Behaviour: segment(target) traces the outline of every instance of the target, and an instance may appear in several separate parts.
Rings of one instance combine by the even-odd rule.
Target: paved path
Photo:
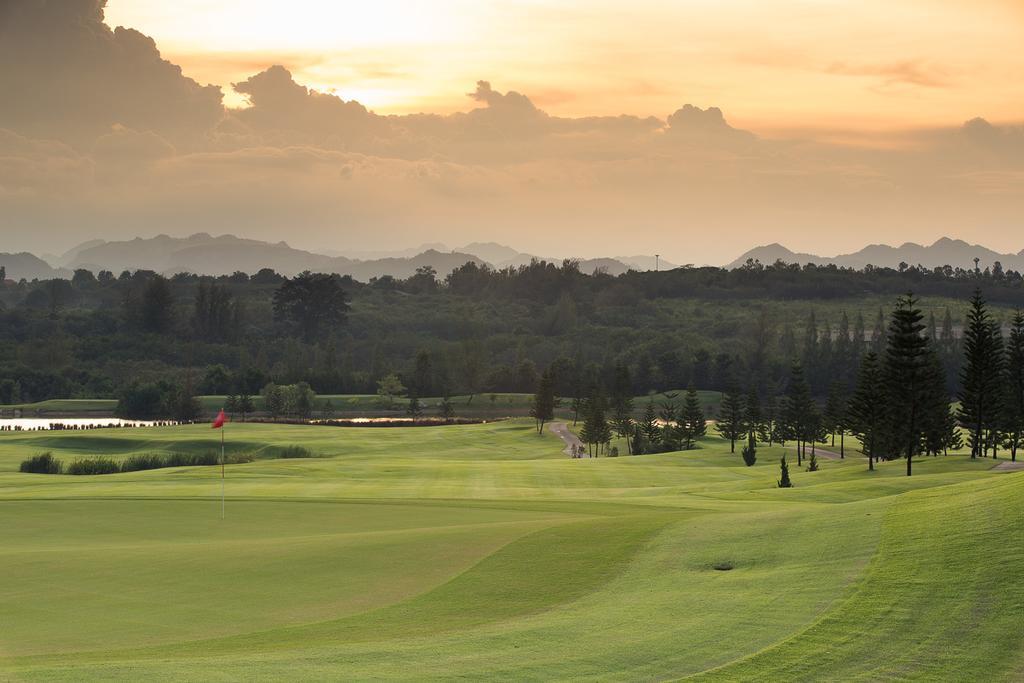
[[[1024,470],[1024,461],[1019,460],[1017,461],[1005,461],[1001,462],[992,468],[993,470],[1000,471],[1007,471]]]
[[[569,429],[567,424],[563,422],[551,422],[549,425],[549,430],[561,438],[566,445],[562,452],[572,457],[574,446],[578,449],[582,447],[582,443],[576,435]]]

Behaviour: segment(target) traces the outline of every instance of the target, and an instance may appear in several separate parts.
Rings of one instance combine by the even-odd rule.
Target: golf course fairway
[[[1024,679],[1024,470],[996,469],[994,460],[957,455],[918,458],[908,479],[903,462],[881,463],[873,473],[852,448],[844,460],[821,458],[817,473],[797,468],[793,451],[761,445],[751,468],[719,438],[705,438],[696,450],[655,455],[569,459],[555,434],[538,435],[531,420],[514,420],[484,424],[436,427],[364,428],[233,423],[226,427],[227,452],[254,458],[226,468],[226,515],[221,520],[220,467],[185,467],[91,476],[18,473],[20,461],[46,451],[67,463],[79,458],[203,452],[219,448],[219,435],[203,425],[134,429],[0,434],[0,680],[494,680],[945,680],[1011,681]],[[795,488],[776,487],[781,454],[787,453]],[[289,446],[300,446],[316,457],[277,459]]]

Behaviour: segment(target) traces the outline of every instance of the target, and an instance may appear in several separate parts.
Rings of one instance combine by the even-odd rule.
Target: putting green
[[[991,462],[956,456],[920,459],[908,480],[897,461],[867,473],[862,457],[821,461],[821,472],[792,471],[796,489],[775,488],[781,448],[761,448],[757,466],[747,469],[720,439],[708,438],[697,451],[652,456],[570,460],[555,436],[537,436],[527,420],[455,427],[363,429],[234,424],[228,433],[229,446],[267,458],[286,445],[303,445],[322,457],[298,460],[263,459],[228,467],[226,519],[220,520],[219,468],[197,467],[84,477],[16,473],[19,460],[47,449],[65,461],[84,456],[208,450],[217,444],[208,426],[0,435],[0,678],[26,680],[452,679],[671,679],[695,676],[725,680],[916,679],[1018,680],[1024,673],[1024,591],[1020,578],[1024,563],[1024,472],[993,472]]]

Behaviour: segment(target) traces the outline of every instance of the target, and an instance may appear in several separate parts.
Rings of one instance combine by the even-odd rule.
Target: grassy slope
[[[1020,551],[1024,474],[990,472],[991,463],[954,456],[922,460],[909,480],[897,461],[868,474],[860,458],[824,462],[818,473],[794,472],[795,489],[774,488],[780,449],[760,449],[758,466],[746,469],[717,438],[692,453],[596,460],[564,459],[556,438],[535,436],[525,421],[456,427],[389,430],[232,424],[228,442],[263,451],[296,442],[328,457],[302,461],[258,461],[228,468],[228,520],[219,521],[217,468],[187,468],[95,477],[26,476],[12,471],[25,454],[48,448],[60,457],[211,448],[217,435],[202,426],[101,432],[0,434],[0,517],[19,521],[0,525],[0,598],[7,627],[0,632],[0,677],[84,679],[409,678],[677,678],[695,674],[731,680],[909,677],[1008,680],[1022,675]],[[710,569],[721,560],[736,564],[730,573]]]

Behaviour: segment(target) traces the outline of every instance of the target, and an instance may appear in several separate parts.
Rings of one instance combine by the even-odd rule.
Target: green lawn
[[[718,438],[707,438],[695,451],[649,456],[572,460],[561,455],[562,442],[521,420],[452,427],[372,428],[229,424],[228,448],[255,454],[257,461],[227,467],[227,518],[220,520],[220,468],[196,467],[85,477],[20,474],[19,460],[48,449],[61,459],[214,449],[220,434],[204,426],[76,432],[0,433],[0,680],[364,680],[368,679],[611,680],[702,678],[721,680],[1020,680],[1024,674],[1024,472],[995,472],[992,461],[953,456],[921,459],[908,479],[902,462],[882,463],[872,474],[861,456],[821,461],[821,472],[799,472],[789,451],[795,489],[775,488],[782,448],[760,448],[756,467],[748,468]],[[285,445],[303,445],[321,457],[304,460],[267,459]]]

